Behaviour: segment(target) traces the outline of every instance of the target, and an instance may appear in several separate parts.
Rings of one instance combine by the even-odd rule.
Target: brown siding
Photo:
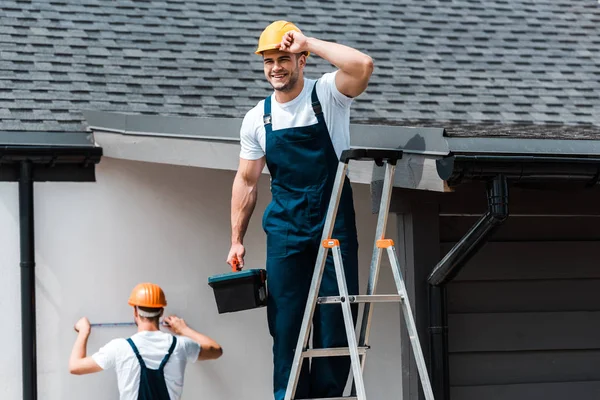
[[[484,399],[488,400],[557,399],[571,398],[581,400],[600,398],[600,280],[600,218],[570,217],[514,217],[507,222],[468,264],[448,287],[450,371],[452,400]],[[445,254],[475,221],[474,217],[440,217],[441,253]]]

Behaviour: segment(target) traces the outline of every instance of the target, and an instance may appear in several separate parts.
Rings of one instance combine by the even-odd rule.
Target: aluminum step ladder
[[[310,289],[285,396],[285,400],[294,400],[302,364],[305,358],[322,357],[350,356],[354,383],[351,396],[315,400],[367,400],[364,384],[363,375],[366,356],[369,347],[369,336],[373,311],[372,303],[385,302],[396,302],[401,304],[418,371],[426,400],[434,400],[433,393],[412,312],[393,241],[384,237],[386,229],[395,171],[397,161],[402,158],[402,150],[363,149],[352,149],[342,152],[325,221],[320,248],[318,253]],[[370,269],[370,276],[366,295],[349,295],[347,287],[339,241],[331,237],[348,166],[349,160],[366,161],[373,161],[379,166],[385,165],[385,175],[376,231],[376,235]],[[308,346],[313,315],[317,304],[341,304],[349,347],[341,348],[313,349]],[[375,295],[377,285],[382,255],[384,248],[388,254],[398,294],[388,295]],[[340,296],[318,297],[319,290],[329,250],[332,251]],[[363,313],[360,330],[360,335],[357,339],[350,304],[364,303]]]

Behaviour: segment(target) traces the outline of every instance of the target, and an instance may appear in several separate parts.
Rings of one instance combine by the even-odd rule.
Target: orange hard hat
[[[263,51],[278,49],[285,34],[290,31],[296,31],[301,33],[301,30],[291,22],[280,20],[272,23],[264,29],[259,38],[258,47],[254,54],[262,54]],[[306,56],[310,55],[307,51]]]
[[[158,285],[151,283],[140,283],[133,289],[129,298],[128,304],[132,306],[138,306],[150,308],[164,308],[167,304],[165,295],[162,289]]]

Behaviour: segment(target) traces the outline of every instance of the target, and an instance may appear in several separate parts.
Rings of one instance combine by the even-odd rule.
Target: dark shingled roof
[[[0,1],[0,131],[82,131],[87,129],[80,109],[151,114],[191,116],[240,117],[269,92],[259,57],[253,54],[261,29],[275,19],[291,19],[308,35],[355,46],[373,57],[377,66],[368,91],[357,99],[351,112],[353,123],[444,126],[450,135],[521,136],[583,138],[596,137],[600,129],[600,4],[591,0],[428,0],[305,0],[278,4],[253,0],[4,0]],[[310,56],[307,76],[315,77],[331,68],[326,61]]]

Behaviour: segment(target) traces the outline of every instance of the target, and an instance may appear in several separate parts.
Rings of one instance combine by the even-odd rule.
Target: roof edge
[[[157,137],[180,139],[193,139],[209,141],[230,142],[239,142],[239,133],[243,119],[237,118],[187,117],[131,114],[96,111],[82,111],[91,131],[117,133],[125,135]],[[350,146],[354,148],[380,148],[401,149],[407,153],[438,155],[447,155],[449,151],[443,128],[412,127],[377,125],[350,124]]]
[[[415,127],[391,125],[378,125],[350,124],[350,148],[361,148],[401,149],[406,153],[440,156],[447,156],[453,154],[481,154],[575,156],[600,156],[600,140],[584,139],[505,138],[497,137],[447,137],[445,128],[419,126]],[[127,135],[224,142],[239,142],[239,132],[242,122],[240,118],[192,117],[151,115],[96,111],[83,111],[84,115],[88,122],[90,131],[114,133]]]
[[[446,138],[451,152],[457,154],[513,154],[536,155],[569,156],[579,155],[582,156],[600,156],[600,140],[582,139],[537,139],[515,138],[479,138],[453,137],[451,138]]]
[[[54,146],[61,147],[74,147],[79,148],[96,147],[92,133],[88,132],[71,132],[23,131],[0,131],[0,146],[23,146],[50,147]]]

